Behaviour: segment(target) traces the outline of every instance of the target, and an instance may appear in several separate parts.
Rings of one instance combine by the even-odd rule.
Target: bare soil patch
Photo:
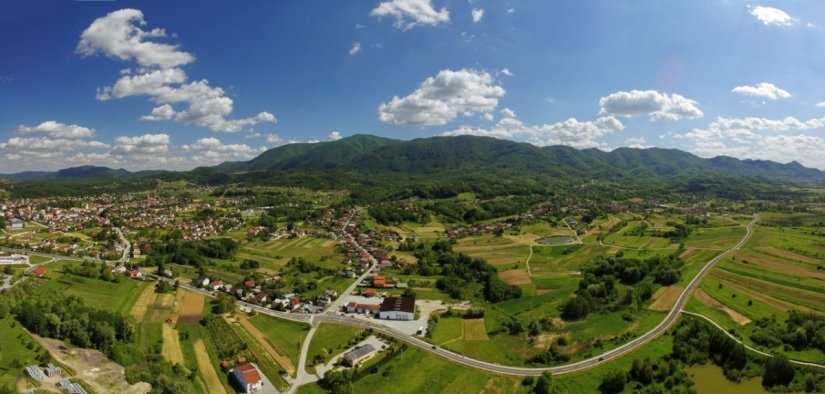
[[[536,295],[539,296],[541,296],[550,292],[553,289],[537,289],[536,291]]]
[[[464,340],[468,341],[488,340],[485,323],[483,318],[479,319],[463,319],[462,321],[464,336]]]
[[[142,321],[147,311],[152,303],[155,299],[155,295],[154,286],[149,285],[145,288],[136,301],[131,310],[130,315],[138,322]]]
[[[514,285],[523,285],[530,284],[531,280],[526,270],[520,269],[515,269],[513,270],[503,271],[498,273],[499,277],[506,283]]]
[[[212,365],[204,343],[200,337],[192,341],[198,367],[198,369],[204,381],[208,394],[226,394],[226,390],[221,382],[213,365]]]
[[[163,324],[162,327],[163,342],[162,349],[162,356],[172,364],[177,364],[184,365],[184,359],[179,338],[178,331],[168,324]]]
[[[744,325],[750,323],[752,320],[736,311],[724,305],[712,297],[701,289],[696,289],[695,295],[698,300],[706,305],[718,310],[725,312],[733,321],[740,325]]]
[[[181,289],[179,289],[177,293],[180,305],[180,312],[178,322],[183,324],[192,323],[196,323],[201,320],[206,298],[201,294]]]
[[[789,251],[773,247],[757,247],[755,249],[761,252],[771,255],[801,262],[815,264],[819,264],[823,261],[817,259],[806,256]]]
[[[669,311],[677,301],[684,289],[683,287],[675,285],[664,287],[657,290],[653,297],[654,301],[648,309],[656,311]]]
[[[688,259],[697,253],[698,250],[696,249],[687,249],[681,254],[679,256],[680,259],[684,260]]]
[[[87,383],[95,392],[104,393],[125,393],[130,394],[147,393],[151,392],[151,384],[140,382],[130,386],[125,378],[124,368],[108,359],[104,353],[91,349],[69,348],[61,341],[32,335],[57,361],[68,366],[76,371],[76,377]]]

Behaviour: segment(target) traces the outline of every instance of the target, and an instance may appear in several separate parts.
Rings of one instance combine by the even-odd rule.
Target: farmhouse
[[[365,344],[354,349],[346,353],[343,357],[344,364],[350,367],[354,367],[361,362],[371,357],[375,352],[375,348],[369,344]]]
[[[408,297],[386,297],[382,303],[378,315],[380,319],[393,320],[414,320],[415,306],[415,302],[414,298]]]
[[[233,369],[232,376],[235,381],[242,390],[243,393],[250,393],[261,390],[263,386],[263,382],[260,373],[254,364],[244,364]]]
[[[215,281],[210,282],[208,286],[210,290],[216,291],[222,288],[224,285],[223,281],[219,280],[215,280]]]
[[[142,280],[144,279],[144,275],[142,272],[137,269],[132,269],[127,273],[128,277],[134,279],[138,279]]]
[[[350,313],[365,314],[365,315],[376,314],[380,309],[380,305],[370,304],[365,304],[353,302],[349,302],[346,306],[346,312]]]
[[[31,275],[38,277],[43,277],[46,273],[47,272],[45,268],[41,266],[38,266],[31,270]]]

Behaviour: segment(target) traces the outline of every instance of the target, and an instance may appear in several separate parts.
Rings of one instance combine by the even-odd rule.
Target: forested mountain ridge
[[[784,193],[788,184],[825,184],[825,172],[803,166],[795,162],[784,164],[761,160],[741,160],[723,156],[706,159],[675,149],[649,148],[619,148],[608,152],[596,149],[578,149],[566,146],[538,147],[530,144],[479,136],[433,137],[403,141],[369,135],[355,135],[335,141],[288,144],[268,150],[248,161],[227,162],[211,167],[201,167],[188,171],[149,171],[131,172],[103,167],[84,166],[53,172],[32,172],[0,176],[9,180],[7,186],[14,196],[38,196],[99,193],[150,188],[158,181],[186,181],[201,185],[260,184],[346,189],[371,198],[415,196],[430,197],[449,195],[464,191],[480,192],[487,195],[540,194],[560,188],[572,188],[590,182],[598,182],[613,193],[641,195],[651,192],[709,193],[724,197],[739,198],[747,195]]]

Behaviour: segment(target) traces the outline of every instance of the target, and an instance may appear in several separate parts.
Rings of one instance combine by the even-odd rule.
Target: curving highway
[[[315,323],[326,322],[343,324],[365,328],[370,328],[377,332],[393,337],[430,352],[464,365],[494,373],[523,376],[537,376],[546,370],[558,375],[581,371],[615,359],[642,346],[666,331],[677,319],[682,309],[689,299],[693,291],[716,263],[731,253],[742,247],[750,238],[752,234],[752,228],[758,219],[758,214],[754,214],[754,219],[746,226],[746,233],[742,240],[734,246],[709,261],[704,266],[685,288],[665,319],[649,331],[633,340],[613,349],[588,359],[573,363],[559,366],[538,368],[507,366],[466,357],[457,353],[435,346],[418,338],[407,335],[377,323],[357,319],[326,314],[315,316]]]

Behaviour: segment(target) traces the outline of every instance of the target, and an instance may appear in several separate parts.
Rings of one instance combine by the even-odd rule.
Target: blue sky
[[[324,141],[364,132],[399,139],[462,134],[485,135],[542,145],[564,144],[580,148],[675,147],[706,157],[720,155],[788,161],[825,169],[825,27],[825,3],[810,1],[745,2],[741,1],[535,1],[499,0],[249,1],[228,3],[204,1],[29,1],[0,1],[0,168],[0,172],[56,169],[85,164],[141,169],[184,169],[253,157],[262,151],[285,143]]]

